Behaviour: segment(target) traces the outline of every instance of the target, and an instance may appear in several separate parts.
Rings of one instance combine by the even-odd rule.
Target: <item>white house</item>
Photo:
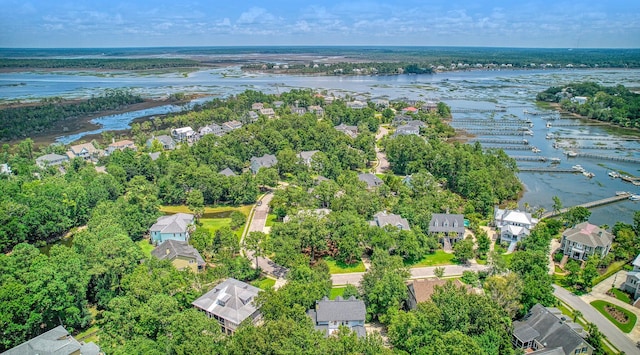
[[[171,132],[172,137],[177,141],[180,141],[189,140],[193,138],[195,134],[194,130],[191,127],[187,126],[188,127],[184,127],[173,129]]]
[[[514,210],[500,209],[495,206],[494,213],[494,223],[496,228],[499,232],[500,242],[509,243],[515,247],[515,243],[530,235],[531,229],[533,229],[538,222],[538,220],[532,217],[530,213]]]
[[[588,256],[596,254],[603,258],[609,251],[613,240],[613,236],[605,230],[597,226],[587,222],[583,222],[575,226],[564,231],[562,236],[561,247],[563,253],[571,258],[578,260],[586,260]]]
[[[640,253],[635,259],[632,264],[633,266],[633,270],[628,272],[625,283],[622,285],[622,289],[632,294],[633,295],[633,299],[637,301],[640,297]]]

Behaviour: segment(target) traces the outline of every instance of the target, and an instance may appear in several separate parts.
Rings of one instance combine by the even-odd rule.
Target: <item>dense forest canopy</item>
[[[640,128],[640,94],[631,91],[622,85],[618,85],[610,87],[605,86],[592,82],[583,82],[581,83],[573,83],[562,86],[554,86],[547,89],[537,95],[537,100],[542,101],[559,103],[563,109],[573,112],[586,117],[612,123],[623,127],[636,128]],[[586,97],[586,102],[579,101],[576,97]]]
[[[0,107],[0,121],[2,125],[0,129],[0,141],[26,137],[53,127],[62,121],[80,116],[103,111],[117,109],[123,106],[143,102],[142,97],[127,90],[106,90],[103,95],[78,102],[66,102],[59,98],[48,98],[36,103],[15,107]]]

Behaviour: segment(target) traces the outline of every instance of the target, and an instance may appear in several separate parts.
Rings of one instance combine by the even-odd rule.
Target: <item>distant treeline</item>
[[[201,63],[193,60],[176,58],[172,59],[168,58],[151,58],[129,59],[124,58],[112,59],[94,59],[90,58],[78,59],[62,59],[58,58],[36,59],[14,59],[0,58],[0,69],[24,68],[31,69],[47,69],[66,68],[89,69],[129,70],[141,70],[171,68],[186,67],[196,67],[201,65]]]
[[[623,127],[640,128],[640,95],[632,92],[622,85],[610,87],[603,86],[593,82],[585,82],[581,83],[573,83],[560,87],[551,87],[542,92],[537,95],[537,100],[542,101],[560,103],[562,108],[568,111],[579,114],[586,117],[612,123]],[[586,102],[582,99],[576,99],[576,97],[586,97]]]
[[[2,122],[0,129],[0,140],[8,140],[26,137],[36,132],[40,132],[53,126],[58,122],[75,116],[116,109],[124,105],[133,104],[143,102],[143,98],[126,90],[113,90],[111,89],[106,91],[104,96],[94,97],[82,102],[66,103],[60,98],[48,98],[41,101],[37,104],[19,107],[11,107],[0,109],[0,122]]]
[[[369,62],[365,63],[339,62],[341,63],[321,64],[314,63],[306,64],[294,64],[282,66],[270,63],[268,64],[256,64],[246,65],[241,68],[244,70],[260,70],[283,71],[287,73],[310,74],[347,75],[372,75],[377,74],[381,75],[406,74],[431,74],[432,70],[427,63],[388,62]]]

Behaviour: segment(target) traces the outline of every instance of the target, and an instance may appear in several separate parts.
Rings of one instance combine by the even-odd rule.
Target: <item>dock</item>
[[[529,124],[533,122],[528,119],[471,119],[454,119],[450,122],[454,123],[469,124],[507,124],[518,125]]]
[[[478,142],[483,144],[486,143],[500,144],[515,145],[521,144],[523,145],[527,145],[530,143],[526,140],[511,140],[507,139],[487,138],[478,138],[474,139],[471,139],[470,142]]]
[[[518,171],[521,172],[528,172],[549,173],[579,173],[581,172],[573,169],[562,168],[546,167],[518,167]]]
[[[511,131],[491,130],[459,129],[457,129],[463,131],[467,131],[472,134],[479,135],[494,136],[521,136],[525,135],[525,132],[512,130]]]
[[[486,108],[488,109],[472,108],[459,108],[451,109],[452,114],[453,113],[485,113],[502,112],[506,112],[506,107],[497,107],[492,109]]]
[[[588,209],[621,201],[628,200],[631,195],[632,194],[627,193],[615,196],[607,198],[589,202],[582,204],[570,207],[564,208],[558,211],[553,211],[547,212],[542,215],[540,219],[548,218],[560,215],[568,211],[574,207],[583,207]]]
[[[640,164],[640,159],[631,157],[623,157],[615,156],[603,155],[588,153],[577,153],[577,157],[581,157],[598,159],[625,162]]]
[[[513,145],[493,146],[483,146],[484,149],[493,149],[512,150],[524,150],[522,151],[532,150],[533,148],[527,145],[522,144],[520,145]]]
[[[590,136],[579,137],[563,136],[562,136],[555,136],[554,139],[561,140],[585,140],[608,141],[640,141],[640,137],[617,137],[613,138],[613,137]]]
[[[547,157],[541,156],[511,156],[509,157],[517,161],[536,161],[545,162],[549,160],[551,160],[552,159]]]

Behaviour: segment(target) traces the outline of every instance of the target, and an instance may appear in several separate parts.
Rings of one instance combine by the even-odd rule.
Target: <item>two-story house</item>
[[[637,303],[640,298],[640,253],[634,260],[632,264],[633,269],[627,273],[627,276],[625,282],[622,286],[622,289],[632,294],[633,298]]]
[[[204,312],[210,318],[216,319],[220,324],[223,333],[231,335],[244,320],[251,319],[252,324],[257,324],[263,317],[254,303],[254,299],[261,290],[258,288],[232,278],[228,278],[194,301],[192,305],[196,308]]]
[[[65,155],[61,155],[52,153],[51,154],[47,154],[40,157],[36,158],[36,164],[41,168],[45,168],[50,166],[54,166],[63,164],[65,162],[69,161],[69,157]]]
[[[188,241],[189,237],[190,229],[194,222],[194,214],[176,213],[176,214],[163,216],[159,217],[156,223],[151,226],[150,231],[151,239],[154,243],[159,244],[167,240]]]
[[[69,151],[67,151],[67,156],[71,159],[77,158],[81,158],[85,160],[90,160],[90,159],[99,157],[102,153],[102,151],[95,148],[95,146],[91,143],[86,143],[70,146]]]
[[[298,157],[303,164],[310,167],[313,160],[312,157],[313,159],[314,154],[318,153],[320,151],[316,150],[311,150],[313,151],[303,151],[298,154]]]
[[[595,349],[583,339],[586,335],[581,326],[568,320],[556,309],[550,308],[546,308],[539,304],[535,304],[522,321],[513,321],[512,345],[517,349],[521,349],[525,353],[533,355],[540,354],[560,354],[569,355],[584,354],[591,355]]]
[[[114,151],[119,150],[129,149],[136,150],[137,148],[134,142],[130,140],[121,140],[119,141],[115,141],[110,144],[109,145],[105,151],[105,155],[111,155]]]
[[[509,243],[513,245],[524,238],[527,237],[538,222],[538,220],[532,217],[530,213],[516,210],[501,209],[495,206],[494,213],[494,224],[499,233],[500,242]]]
[[[359,134],[357,126],[345,125],[347,124],[342,123],[339,125],[334,127],[336,130],[341,132],[349,136],[350,137],[355,139],[358,135]]]
[[[154,141],[158,141],[162,146],[163,150],[172,150],[176,148],[176,142],[170,136],[166,135],[161,135],[159,136],[150,138],[146,142],[147,148],[151,148]]]
[[[307,311],[308,316],[312,319],[316,329],[325,332],[325,336],[329,336],[339,329],[340,326],[345,326],[352,330],[360,337],[366,336],[366,331],[364,326],[366,315],[366,308],[364,302],[352,296],[348,299],[344,299],[339,296],[333,302],[326,297],[316,303],[315,309],[311,309]]]
[[[434,213],[431,218],[428,233],[434,235],[441,235],[440,241],[444,244],[453,244],[463,239],[465,234],[464,217],[462,214],[450,214]]]
[[[191,141],[196,133],[195,132],[191,127],[187,126],[187,127],[176,128],[171,130],[171,134],[173,138],[177,141],[181,142],[182,141]]]
[[[56,327],[18,345],[2,353],[2,355],[105,355],[98,346],[92,342],[81,342],[76,339],[61,325]]]
[[[367,184],[367,189],[373,189],[383,184],[383,181],[378,177],[374,174],[368,173],[362,173],[358,174],[358,180],[363,182]]]
[[[587,222],[583,222],[575,226],[564,231],[562,236],[561,245],[561,249],[565,255],[577,260],[586,260],[588,256],[596,254],[602,257],[606,256],[610,249],[613,240],[613,236],[605,230],[597,226]]]

